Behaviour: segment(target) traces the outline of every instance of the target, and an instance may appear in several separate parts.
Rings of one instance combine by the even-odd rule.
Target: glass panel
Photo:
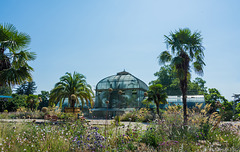
[[[108,99],[108,95],[109,97],[108,91],[104,91],[100,92],[97,92],[95,100],[95,104],[94,107],[97,108],[107,108],[106,102]]]
[[[142,106],[141,102],[144,98],[144,92],[148,91],[148,86],[142,81],[138,79],[130,74],[124,74],[122,75],[117,75],[108,77],[102,80],[98,83],[96,87],[96,91],[95,108],[106,108],[107,106],[105,102],[108,100],[109,102],[108,108],[137,108]],[[108,91],[109,87],[113,89],[113,92],[109,93]],[[123,91],[123,93],[119,95],[119,90]]]

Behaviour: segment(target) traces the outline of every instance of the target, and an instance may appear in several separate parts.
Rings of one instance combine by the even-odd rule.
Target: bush
[[[3,119],[43,119],[45,114],[45,113],[37,111],[33,112],[16,112],[4,113],[0,114],[0,118]]]
[[[26,102],[27,96],[25,95],[21,95],[13,94],[12,96],[13,98],[8,100],[6,103],[6,107],[4,108],[8,109],[9,112],[14,112],[21,107],[26,107]]]
[[[162,143],[164,136],[164,135],[160,133],[162,132],[158,132],[162,130],[158,130],[156,127],[156,125],[153,125],[149,127],[148,128],[144,133],[141,139],[141,142],[148,144],[146,145],[150,145],[156,147],[157,147],[159,143]]]
[[[143,122],[147,122],[152,121],[154,117],[153,116],[150,111],[149,111],[145,108],[141,108],[141,109],[130,112],[127,112],[121,116],[120,115],[120,120],[123,121],[128,121],[137,122],[135,121]]]
[[[233,112],[234,111],[229,110],[227,111],[222,111],[221,113],[223,122],[224,121],[228,121],[232,120],[234,115]]]

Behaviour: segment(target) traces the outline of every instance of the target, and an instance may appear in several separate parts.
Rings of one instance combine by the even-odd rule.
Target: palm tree
[[[15,27],[11,24],[7,24],[1,25],[0,23],[0,86],[4,86],[5,85],[9,86],[17,84],[21,84],[23,82],[27,80],[30,81],[32,80],[31,73],[29,72],[33,71],[33,68],[26,63],[29,61],[31,61],[35,59],[35,53],[31,52],[30,52],[26,49],[30,42],[30,36],[24,33],[20,32],[17,31]]]
[[[192,67],[197,74],[202,75],[203,73],[203,66],[205,66],[205,64],[203,60],[204,56],[204,48],[202,45],[202,38],[200,33],[198,32],[191,33],[190,29],[186,28],[182,29],[179,29],[179,31],[172,32],[171,31],[169,36],[165,36],[165,42],[167,45],[167,49],[169,46],[171,50],[171,54],[169,51],[163,51],[159,56],[159,63],[162,64],[169,62],[175,69],[177,73],[177,77],[179,78],[180,82],[180,87],[182,94],[183,106],[184,114],[183,112],[184,122],[185,126],[187,123],[187,110],[186,97],[187,99],[186,93],[187,91],[188,81],[190,78],[190,62],[192,65]]]
[[[74,72],[72,76],[70,72],[69,74],[68,71],[65,75],[60,78],[60,82],[56,83],[54,89],[52,89],[50,93],[50,97],[49,101],[52,103],[58,104],[58,102],[61,108],[63,103],[65,99],[68,99],[69,104],[74,110],[75,104],[80,105],[79,98],[82,103],[82,109],[84,105],[84,101],[88,106],[89,100],[92,107],[93,101],[92,96],[93,98],[93,92],[90,85],[86,83],[85,76],[76,72]]]
[[[160,84],[155,84],[150,86],[149,85],[149,90],[147,92],[147,98],[144,100],[150,102],[154,101],[155,104],[157,109],[157,113],[161,119],[161,116],[159,110],[159,105],[162,104],[166,104],[167,102],[166,98],[167,99],[166,89]]]
[[[26,101],[29,106],[32,112],[33,111],[35,107],[36,110],[39,104],[40,100],[40,98],[36,95],[30,94],[27,98],[27,100]]]

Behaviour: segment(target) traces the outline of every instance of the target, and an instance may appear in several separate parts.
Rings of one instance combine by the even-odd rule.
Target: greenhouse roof
[[[131,74],[125,71],[117,73],[117,75],[110,76],[103,79],[97,84],[96,89],[99,90],[105,90],[110,88],[115,89],[139,89],[148,90],[148,86],[142,81]]]

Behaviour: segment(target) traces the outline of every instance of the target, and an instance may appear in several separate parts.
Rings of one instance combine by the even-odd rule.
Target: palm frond
[[[162,64],[168,63],[167,62],[171,61],[172,57],[170,53],[167,51],[163,51],[158,57],[159,62],[160,66]]]
[[[204,61],[203,60],[200,56],[197,56],[196,61],[193,63],[194,69],[195,72],[200,75],[203,75],[203,68],[205,65]]]
[[[19,85],[24,82],[26,81],[24,80],[32,81],[32,77],[30,71],[31,73],[31,69],[29,69],[26,67],[21,67],[17,69],[13,68],[5,69],[2,71],[0,71],[0,84],[6,84],[10,86],[15,85]]]
[[[31,40],[29,35],[25,33],[19,32],[17,30],[13,25],[14,24],[5,24],[0,26],[0,32],[3,37],[1,37],[1,47],[7,48],[15,50],[18,49],[16,50],[22,49],[28,46]]]
[[[54,89],[53,88],[50,94],[51,101],[52,100],[58,100],[56,99],[64,94],[64,96],[68,96],[69,101],[70,100],[72,95],[74,94],[77,98],[76,99],[76,104],[79,105],[81,100],[82,104],[82,107],[86,102],[88,105],[88,101],[92,102],[92,98],[93,92],[89,84],[86,83],[85,76],[76,72],[73,73],[73,76],[71,73],[67,72],[64,76],[61,77],[59,82],[56,83]],[[79,102],[79,98],[80,100]]]

